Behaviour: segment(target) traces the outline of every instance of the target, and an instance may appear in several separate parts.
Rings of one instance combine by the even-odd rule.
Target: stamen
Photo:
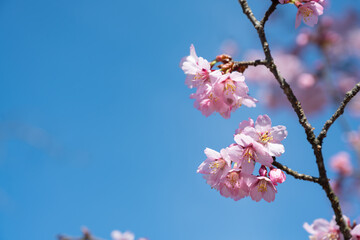
[[[228,91],[232,91],[230,92],[234,93],[236,89],[236,85],[234,83],[231,79],[227,79],[229,80],[226,80],[225,85],[225,90]]]
[[[256,153],[251,147],[247,147],[244,152],[243,154],[243,158],[248,161],[249,164],[251,161],[255,161],[256,157],[257,159]]]
[[[301,12],[303,16],[304,21],[307,22],[309,17],[311,17],[313,15],[313,11],[309,8],[302,8]]]
[[[232,172],[227,176],[228,178],[228,180],[232,187],[233,188],[234,188],[236,184],[239,179],[239,176],[237,172]]]
[[[218,159],[211,163],[209,167],[210,167],[211,171],[210,173],[212,174],[216,174],[219,170],[222,170],[225,166],[226,163],[225,160],[221,159]]]
[[[262,179],[262,181],[261,179],[258,185],[258,192],[266,192],[267,190],[267,184],[266,180]]]
[[[265,132],[260,134],[259,140],[263,143],[266,144],[268,142],[273,140],[273,138],[268,131]]]

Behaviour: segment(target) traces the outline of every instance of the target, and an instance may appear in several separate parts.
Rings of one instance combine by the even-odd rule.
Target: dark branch
[[[284,171],[288,174],[293,176],[294,178],[298,179],[312,182],[319,183],[319,178],[304,174],[301,174],[296,171],[293,170],[282,164],[278,162],[274,159],[272,165]]]
[[[344,100],[341,103],[339,107],[329,120],[324,124],[323,128],[318,137],[319,142],[322,143],[323,140],[326,136],[329,129],[332,125],[344,112],[346,106],[350,101],[360,90],[360,83],[357,83],[354,87],[353,89],[346,93]]]
[[[248,5],[247,1],[245,0],[238,0],[240,4],[242,7],[243,12],[248,18],[250,20],[256,29],[256,26],[259,26],[260,28],[260,22],[257,20],[252,11]]]
[[[292,107],[297,115],[300,123],[303,127],[307,136],[308,141],[314,146],[315,135],[313,132],[313,128],[308,121],[299,101],[298,101],[291,88],[284,78],[280,74],[274,62],[270,49],[269,45],[267,41],[265,33],[264,28],[256,18],[252,12],[246,0],[238,0],[241,6],[244,13],[250,20],[257,31],[261,42],[266,59],[268,68],[272,73],[280,85],[292,106]],[[277,4],[272,1],[272,4],[267,12],[268,16],[275,10]],[[266,21],[268,17],[265,16],[263,20]]]
[[[233,68],[235,69],[241,67],[254,66],[263,65],[267,65],[267,61],[265,60],[256,60],[254,61],[234,61],[234,65]]]
[[[262,27],[264,27],[266,22],[269,18],[271,14],[275,11],[278,4],[279,4],[278,0],[272,0],[272,3],[268,10],[266,12],[263,18],[260,23]]]

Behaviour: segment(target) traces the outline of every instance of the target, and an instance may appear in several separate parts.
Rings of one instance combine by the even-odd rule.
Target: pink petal
[[[220,153],[216,151],[209,148],[206,148],[204,151],[205,155],[210,159],[213,160],[220,159],[221,157]]]
[[[262,132],[269,131],[271,128],[271,120],[268,115],[264,114],[266,115],[262,115],[258,116],[258,117],[255,123],[255,129],[258,131]]]
[[[283,140],[287,137],[288,133],[285,126],[283,126],[279,125],[281,126],[276,126],[271,129],[270,133],[273,138],[272,142],[280,143]]]
[[[277,156],[277,157],[284,153],[285,151],[284,147],[283,145],[278,143],[274,143],[268,142],[266,145],[269,151],[269,154],[272,156]]]

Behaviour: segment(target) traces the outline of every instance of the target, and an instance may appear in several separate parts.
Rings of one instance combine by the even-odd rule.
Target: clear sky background
[[[80,226],[87,226],[97,236],[108,239],[112,230],[131,230],[138,237],[144,236],[154,240],[177,240],[306,239],[308,234],[301,228],[304,222],[310,222],[319,217],[330,219],[332,215],[329,202],[318,185],[294,180],[290,175],[286,182],[279,186],[275,203],[255,202],[248,198],[236,202],[225,198],[208,186],[196,170],[205,157],[203,150],[208,147],[218,150],[233,143],[233,134],[240,121],[266,113],[272,118],[274,125],[286,125],[290,136],[284,141],[286,152],[279,161],[304,173],[317,175],[315,161],[302,129],[291,111],[269,111],[260,105],[254,109],[240,108],[228,121],[217,115],[206,118],[195,108],[184,83],[185,76],[178,66],[181,58],[189,53],[189,46],[193,42],[199,55],[212,60],[224,40],[233,39],[238,42],[241,54],[247,49],[261,47],[254,32],[236,0],[214,1],[197,0],[170,1],[78,0],[0,0],[0,240],[34,239],[39,240],[55,239],[58,233],[80,235]],[[282,44],[293,40],[296,9],[292,6],[281,6],[277,20],[272,18],[268,26],[270,43]],[[342,141],[340,129],[335,125],[324,145],[326,159],[341,150],[349,150]],[[310,119],[317,131],[331,114],[332,108]],[[249,0],[259,15],[271,2],[264,0]],[[326,14],[359,2],[348,0],[334,3]],[[351,216],[357,217],[357,209]]]

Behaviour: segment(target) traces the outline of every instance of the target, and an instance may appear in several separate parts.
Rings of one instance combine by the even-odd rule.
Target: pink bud
[[[271,170],[269,174],[270,176],[270,180],[274,183],[272,184],[277,185],[277,183],[282,183],[286,180],[286,176],[283,171],[282,171],[279,169],[274,168],[272,169]]]
[[[262,165],[259,170],[260,177],[261,176],[267,176],[267,170],[265,166],[263,165]]]

